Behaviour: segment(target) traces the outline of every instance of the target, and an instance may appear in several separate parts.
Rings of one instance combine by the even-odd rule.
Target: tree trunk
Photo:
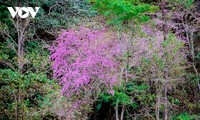
[[[168,118],[168,102],[167,93],[168,89],[167,88],[168,81],[169,80],[165,79],[164,92],[164,120],[167,120]]]
[[[120,120],[119,119],[118,106],[118,99],[117,102],[115,106],[115,108],[116,120]]]
[[[124,106],[123,104],[121,112],[121,116],[120,120],[123,120],[125,108],[125,104]]]
[[[161,98],[160,94],[161,96],[160,91],[159,83],[157,81],[156,85],[157,83],[156,88],[156,112],[155,110],[156,114],[156,120],[160,120],[160,96]]]
[[[167,28],[166,24],[167,20],[166,22],[165,13],[166,13],[165,10],[166,1],[164,0],[163,1],[161,8],[162,10],[162,14],[163,28],[163,40],[164,42],[167,38],[167,31],[168,33],[166,26]],[[168,105],[167,91],[167,86],[168,82],[166,78],[165,80],[164,83],[165,81],[164,86],[164,120],[167,120],[168,116],[168,108],[167,103]],[[164,77],[166,77],[165,75]]]

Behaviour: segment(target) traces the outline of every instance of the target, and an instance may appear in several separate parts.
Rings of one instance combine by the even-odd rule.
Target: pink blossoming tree
[[[88,92],[95,92],[95,90],[99,89],[103,90],[104,89],[108,90],[109,93],[113,94],[112,87],[119,83],[117,80],[118,76],[117,71],[118,73],[119,62],[117,62],[117,58],[120,53],[120,50],[116,39],[113,34],[114,33],[105,32],[105,30],[92,30],[81,26],[79,30],[74,30],[72,29],[67,31],[63,31],[61,35],[57,38],[56,42],[52,45],[50,49],[51,53],[50,57],[53,62],[52,66],[54,73],[54,78],[58,79],[60,84],[62,85],[62,93],[68,96],[74,93],[77,94]]]

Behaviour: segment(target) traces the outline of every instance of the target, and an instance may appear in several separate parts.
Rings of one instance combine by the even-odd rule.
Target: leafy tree
[[[151,6],[153,5],[143,3],[138,0],[94,0],[89,2],[94,2],[94,8],[98,11],[105,16],[109,24],[110,23],[119,26],[124,24],[126,22],[133,21],[134,23],[143,22],[147,21],[150,17],[145,14],[147,12],[151,13],[158,9],[156,6]]]
[[[128,71],[130,63],[129,62],[129,56],[131,55],[130,51],[133,47],[134,42],[132,38],[133,34],[137,32],[133,31],[140,26],[138,25],[142,25],[140,24],[146,22],[151,18],[146,14],[149,14],[154,12],[159,9],[158,8],[157,6],[154,6],[150,4],[146,4],[141,2],[138,0],[90,0],[92,1],[89,1],[94,3],[94,9],[104,15],[109,24],[113,24],[115,29],[116,27],[118,38],[118,40],[122,54],[122,67],[121,69],[119,81],[123,82],[122,83],[122,84],[126,84],[129,80],[128,75]],[[123,119],[123,115],[125,110],[125,103],[122,107],[121,116],[121,120]],[[118,120],[118,105],[117,103],[115,109],[117,109],[116,112],[116,120]],[[126,32],[127,36],[123,34]]]

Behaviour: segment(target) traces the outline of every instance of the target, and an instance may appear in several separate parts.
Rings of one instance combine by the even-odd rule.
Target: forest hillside
[[[0,120],[200,120],[200,0],[0,0]]]

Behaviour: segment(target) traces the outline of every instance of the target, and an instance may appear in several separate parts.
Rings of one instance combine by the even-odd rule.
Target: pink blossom
[[[62,93],[68,96],[72,93],[79,93],[79,91],[86,88],[92,91],[98,86],[93,86],[93,84],[98,85],[102,85],[111,90],[113,86],[117,84],[118,72],[118,68],[119,64],[116,58],[116,56],[120,54],[120,50],[116,39],[113,33],[109,33],[104,28],[103,31],[95,30],[88,29],[81,26],[79,30],[74,30],[72,29],[67,31],[63,31],[61,35],[57,39],[55,43],[50,47],[51,54],[50,58],[53,62],[52,68],[54,73],[54,78],[58,79],[60,84],[62,85]]]

